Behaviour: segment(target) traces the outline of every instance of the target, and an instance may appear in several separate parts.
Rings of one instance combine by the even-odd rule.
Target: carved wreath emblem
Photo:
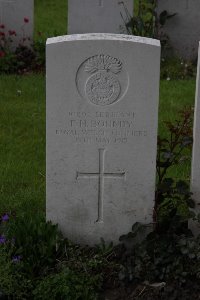
[[[88,99],[93,103],[97,105],[108,105],[114,103],[118,98],[120,94],[121,90],[121,86],[116,74],[120,73],[122,69],[122,64],[119,59],[112,57],[108,55],[97,55],[92,57],[86,62],[85,67],[85,72],[92,74],[87,80],[85,87],[85,92]]]

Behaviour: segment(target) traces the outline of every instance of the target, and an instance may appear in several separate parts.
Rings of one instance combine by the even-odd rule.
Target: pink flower
[[[5,33],[0,31],[0,37],[3,36],[1,37],[5,37]]]
[[[12,30],[9,30],[8,32],[10,36],[15,35],[16,37],[16,31]]]
[[[0,58],[4,57],[5,56],[5,52],[1,51],[0,52]]]
[[[3,29],[5,28],[5,25],[4,24],[0,24],[0,28]]]
[[[24,17],[24,22],[27,23],[29,22],[29,19],[26,17]]]

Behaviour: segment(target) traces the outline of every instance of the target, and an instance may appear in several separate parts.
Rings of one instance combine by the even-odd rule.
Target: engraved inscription
[[[87,97],[93,103],[97,105],[107,105],[111,104],[117,100],[121,89],[120,84],[118,78],[114,75],[120,72],[122,68],[122,63],[118,59],[111,57],[107,55],[96,55],[88,60],[85,67],[85,71],[93,75],[87,80],[85,88]]]
[[[116,101],[120,93],[120,85],[117,79],[115,78],[111,75],[103,72],[99,72],[94,75],[88,79],[88,81],[86,84],[86,93],[91,102],[98,105],[107,105],[111,104]]]
[[[104,171],[105,161],[105,154],[106,150],[104,149],[99,149],[99,171],[95,173],[93,173],[77,172],[77,174],[76,179],[83,178],[98,178],[98,217],[96,221],[98,223],[102,223],[103,221],[103,204],[104,200],[103,198],[104,190],[104,179],[107,178],[120,178],[124,179],[125,177],[125,172],[113,173],[107,173]]]
[[[101,144],[100,147],[104,147],[104,145],[111,144],[125,144],[134,139],[142,139],[149,136],[145,126],[142,128],[137,128],[137,122],[135,122],[135,112],[129,111],[97,111],[91,112],[81,111],[70,111],[67,118],[65,128],[56,128],[56,135],[63,136],[67,138],[71,139],[71,142],[80,143],[89,143],[87,144],[97,143]]]
[[[129,84],[129,79],[128,75],[126,71],[125,64],[119,59],[109,55],[102,54],[98,54],[89,58],[82,63],[79,68],[76,75],[76,86],[80,96],[86,100],[90,103],[100,106],[107,106],[116,103],[124,97],[127,91]]]

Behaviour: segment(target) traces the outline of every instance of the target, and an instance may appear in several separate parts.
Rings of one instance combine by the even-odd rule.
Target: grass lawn
[[[9,76],[0,76],[0,82],[1,86],[0,93],[0,97],[1,101],[0,106],[0,136],[1,140],[0,155],[0,210],[3,212],[9,209],[16,210],[23,212],[29,209],[35,209],[44,210],[45,206],[45,75],[15,76],[11,75]],[[178,111],[187,105],[193,105],[194,101],[195,79],[188,81],[161,81],[160,94],[159,125],[159,132],[162,137],[165,133],[164,121],[175,120],[178,115]],[[174,177],[188,179],[190,172],[190,162],[173,170],[171,175]]]
[[[179,118],[179,112],[186,107],[193,107],[195,98],[195,94],[196,80],[178,80],[170,81],[164,80],[166,81],[161,81],[160,88],[160,95],[159,118],[159,134],[162,138],[166,136],[166,130],[165,121],[174,121]],[[190,159],[181,165],[170,168],[169,172],[167,176],[174,178],[186,180],[189,184],[191,169],[191,163]],[[191,157],[191,153],[186,152],[185,155]]]
[[[49,37],[57,35],[62,35],[66,34],[67,30],[67,1],[65,0],[57,0],[59,1],[51,0],[35,0],[35,36],[37,39],[37,33],[40,32]]]
[[[0,138],[1,142],[0,151],[0,213],[10,209],[24,212],[28,209],[33,209],[45,210],[45,79],[44,75],[16,76],[8,76],[0,75]],[[67,28],[67,0],[61,0],[57,1],[51,0],[35,0],[35,39],[39,38],[38,32],[42,32],[42,39],[56,35],[62,35],[66,34]]]
[[[32,75],[30,76],[0,76],[0,83],[1,87],[0,92],[0,97],[1,101],[0,106],[0,137],[1,141],[0,154],[0,211],[11,209],[27,210],[27,208],[33,208],[44,209],[45,191],[45,99],[44,76],[40,75]]]

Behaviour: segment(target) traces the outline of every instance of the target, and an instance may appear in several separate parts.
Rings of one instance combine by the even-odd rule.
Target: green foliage
[[[35,34],[35,39],[33,44],[33,48],[35,56],[34,60],[33,61],[32,71],[44,71],[44,69],[46,61],[46,42],[48,38],[57,36],[60,34],[55,30],[52,32],[38,32],[36,36]]]
[[[0,56],[1,56],[0,59],[0,73],[4,73],[15,72],[16,68],[17,61],[16,60],[15,54],[9,51],[10,52],[7,52],[1,51]]]
[[[170,230],[162,234],[159,234],[155,232],[148,234],[141,243],[138,243],[137,230],[135,230],[135,226],[133,226],[133,231],[127,235],[120,238],[125,248],[124,254],[122,260],[122,266],[120,274],[120,279],[131,281],[142,281],[146,280],[150,282],[157,282],[164,281],[170,282],[174,280],[184,283],[187,280],[193,277],[199,279],[200,271],[200,236],[195,239],[187,229],[184,234],[179,235]],[[143,229],[145,232],[146,228]]]
[[[4,74],[9,74],[13,73],[22,74],[34,71],[39,71],[43,69],[44,69],[45,61],[45,41],[42,42],[38,39],[36,44],[34,44],[34,48],[29,47],[21,45],[18,46],[14,52],[11,48],[6,49],[2,49],[0,53],[0,73]]]
[[[159,193],[159,201],[160,203],[158,207],[157,214],[157,223],[159,227],[163,227],[169,226],[169,219],[170,221],[170,225],[174,224],[174,231],[178,226],[182,227],[183,223],[187,222],[189,218],[193,217],[193,215],[189,208],[194,208],[195,205],[193,199],[191,198],[190,187],[186,182],[181,180],[175,181],[171,178],[165,178],[157,191]]]
[[[130,17],[124,4],[124,9],[126,13],[129,20],[128,23],[124,21],[127,29],[127,33],[139,36],[151,37],[155,37],[156,33],[156,14],[155,10],[156,6],[156,0],[139,0],[138,2],[137,9],[133,17]]]
[[[22,300],[29,299],[30,294],[33,287],[31,280],[24,274],[22,273],[18,267],[18,264],[15,264],[10,258],[10,253],[7,248],[0,245],[0,296],[4,296],[9,299],[13,299],[12,297],[17,300]],[[0,297],[1,300],[5,299]]]
[[[166,11],[162,11],[158,16],[156,9],[157,5],[157,0],[139,0],[134,3],[135,8],[134,15],[132,18],[123,1],[121,3],[123,4],[125,13],[126,13],[126,19],[125,17],[124,22],[128,34],[132,34],[137,36],[141,36],[159,39],[163,47],[168,47],[169,41],[168,36],[164,33],[162,29],[166,22],[170,19],[176,15],[176,13],[171,15]]]
[[[67,25],[67,2],[69,1],[63,0],[56,1],[54,0],[36,0],[34,1],[35,5],[34,10],[35,11],[34,18],[34,22],[35,36],[34,40],[36,41],[39,37],[38,33],[47,33],[48,37],[50,37],[55,36],[55,32],[56,30],[58,36],[67,34],[66,33]]]
[[[182,59],[178,57],[173,56],[171,57],[162,58],[161,63],[161,75],[160,73],[161,79],[173,80],[182,79],[187,79],[194,78],[196,75],[196,62],[194,63],[189,61],[185,61]]]
[[[50,275],[41,280],[38,284],[33,293],[35,300],[43,300],[56,299],[63,300],[61,299],[74,300],[93,300],[97,299],[98,281],[98,276],[91,277],[86,274],[76,273],[68,268],[66,268],[59,273]]]
[[[35,60],[37,66],[41,68],[44,68],[46,60],[46,56],[45,58],[46,52],[46,39],[41,33],[38,38],[35,41],[33,46],[36,57]]]
[[[173,178],[168,178],[167,175],[169,169],[173,166],[178,165],[188,159],[187,150],[191,148],[192,144],[192,109],[186,109],[181,112],[181,116],[180,120],[176,120],[174,124],[171,122],[166,122],[168,133],[166,137],[162,139],[163,138],[158,137],[157,166],[157,187],[155,201],[154,220],[158,226],[169,223],[168,221],[176,220],[178,217],[178,221],[186,222],[191,215],[189,208],[194,208],[194,202],[191,198],[191,194],[189,191],[189,187],[187,183],[181,180],[175,182]]]
[[[28,71],[33,67],[33,63],[35,58],[35,54],[31,48],[26,46],[26,43],[29,38],[25,38],[25,36],[19,43],[15,51],[14,50],[13,44],[15,37],[17,34],[15,30],[8,28],[3,24],[0,24],[0,73],[19,73],[23,72],[23,73]],[[29,21],[27,18],[24,18],[24,23],[22,26],[22,31],[24,30],[24,26],[26,26]]]
[[[105,241],[102,237],[100,240],[100,244],[96,245],[96,248],[98,252],[104,256],[110,255],[112,253],[113,249],[114,245],[113,247],[113,242],[112,242],[108,244],[107,245]]]
[[[2,233],[6,238],[6,245],[10,254],[11,258],[16,257],[20,258],[20,267],[21,271],[31,277],[35,277],[42,274],[47,272],[51,268],[53,268],[56,264],[56,259],[62,259],[65,255],[66,248],[68,244],[67,240],[63,238],[61,234],[58,230],[57,225],[54,225],[49,222],[45,222],[45,219],[39,215],[32,216],[28,214],[13,218],[12,216],[9,221],[3,228]]]
[[[189,208],[194,208],[194,202],[191,197],[188,184],[184,181],[180,180],[176,181],[172,178],[167,177],[167,173],[171,167],[176,166],[188,159],[186,153],[192,144],[192,110],[186,109],[181,112],[181,118],[173,123],[171,122],[166,122],[168,130],[166,137],[162,139],[158,136],[157,173],[157,186],[154,213],[154,231],[148,234],[149,228],[138,223],[134,224],[132,231],[120,238],[124,246],[125,250],[122,259],[122,267],[119,275],[121,279],[131,281],[138,281],[161,282],[159,281],[171,282],[175,280],[182,284],[193,278],[200,279],[200,234],[197,238],[193,237],[191,232],[187,227],[187,222],[189,218],[194,217]]]
[[[109,260],[113,255],[113,245],[106,245],[104,241],[100,246],[95,248],[83,247],[71,243],[66,239],[64,239],[59,231],[57,226],[45,221],[41,215],[36,215],[24,214],[16,216],[9,214],[4,214],[0,219],[0,282],[0,292],[15,299],[82,299],[84,300],[97,299],[97,292],[101,288],[103,280],[110,276],[116,271],[115,262]]]

